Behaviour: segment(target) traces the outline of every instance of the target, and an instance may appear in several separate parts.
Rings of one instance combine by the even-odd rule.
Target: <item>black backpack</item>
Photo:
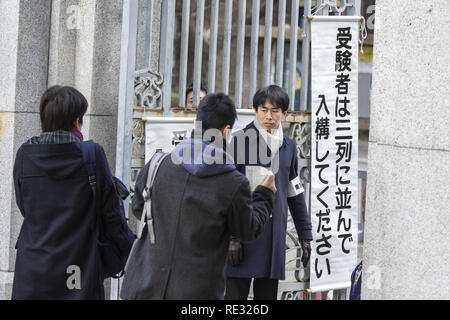
[[[117,177],[113,177],[115,189],[120,199],[120,210],[121,226],[118,227],[119,231],[116,237],[122,237],[121,242],[126,244],[126,249],[120,249],[104,230],[101,212],[101,208],[99,208],[99,197],[97,188],[95,172],[96,172],[95,147],[94,141],[90,140],[81,143],[81,147],[83,155],[83,160],[87,169],[90,183],[94,196],[96,219],[97,242],[99,247],[101,266],[101,272],[102,280],[110,277],[115,278],[120,278],[124,273],[125,265],[132,247],[133,243],[136,238],[128,226],[125,215],[125,211],[123,201],[129,196],[129,192],[125,185]]]

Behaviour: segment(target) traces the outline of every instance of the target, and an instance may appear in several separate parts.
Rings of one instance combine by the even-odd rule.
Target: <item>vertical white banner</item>
[[[312,102],[311,111],[312,120],[311,187],[311,215],[313,232],[312,253],[310,267],[310,286],[313,292],[340,289],[350,287],[351,274],[356,265],[357,259],[358,193],[358,63],[359,17],[329,16],[327,17],[314,17],[311,23]]]

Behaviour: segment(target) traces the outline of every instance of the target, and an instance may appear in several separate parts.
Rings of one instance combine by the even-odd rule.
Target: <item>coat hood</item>
[[[76,146],[76,143],[68,143],[70,144],[52,145],[23,145],[24,157],[30,161],[33,165],[43,171],[51,178],[55,180],[63,180],[74,175],[80,170],[84,170],[84,164],[80,148]]]
[[[219,146],[214,143],[199,139],[194,138],[185,140],[178,144],[172,152],[171,156],[174,163],[179,164],[191,174],[200,177],[208,177],[217,175],[232,171],[236,169],[232,157],[224,151],[223,147]],[[222,141],[224,145],[226,141]]]

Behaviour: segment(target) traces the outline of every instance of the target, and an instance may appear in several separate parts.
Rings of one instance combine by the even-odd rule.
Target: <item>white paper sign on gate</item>
[[[148,162],[156,151],[171,152],[176,145],[183,140],[191,138],[191,134],[194,127],[194,117],[146,117],[145,120],[146,135],[145,146],[145,162]],[[237,109],[237,116],[232,132],[236,131],[243,128],[255,118],[253,109]]]
[[[313,233],[312,250],[310,266],[310,288],[315,292],[340,289],[350,287],[351,274],[357,263],[358,189],[358,63],[359,17],[328,16],[330,17],[314,17],[311,23],[311,61],[312,93],[311,105],[312,126],[311,137],[311,214]]]

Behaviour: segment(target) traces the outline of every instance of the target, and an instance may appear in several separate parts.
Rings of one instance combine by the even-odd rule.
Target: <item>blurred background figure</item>
[[[193,83],[191,83],[186,90],[186,108],[191,109],[192,109],[193,103]],[[203,84],[201,82],[200,87],[200,101],[202,100],[204,96],[208,93],[207,87]]]

